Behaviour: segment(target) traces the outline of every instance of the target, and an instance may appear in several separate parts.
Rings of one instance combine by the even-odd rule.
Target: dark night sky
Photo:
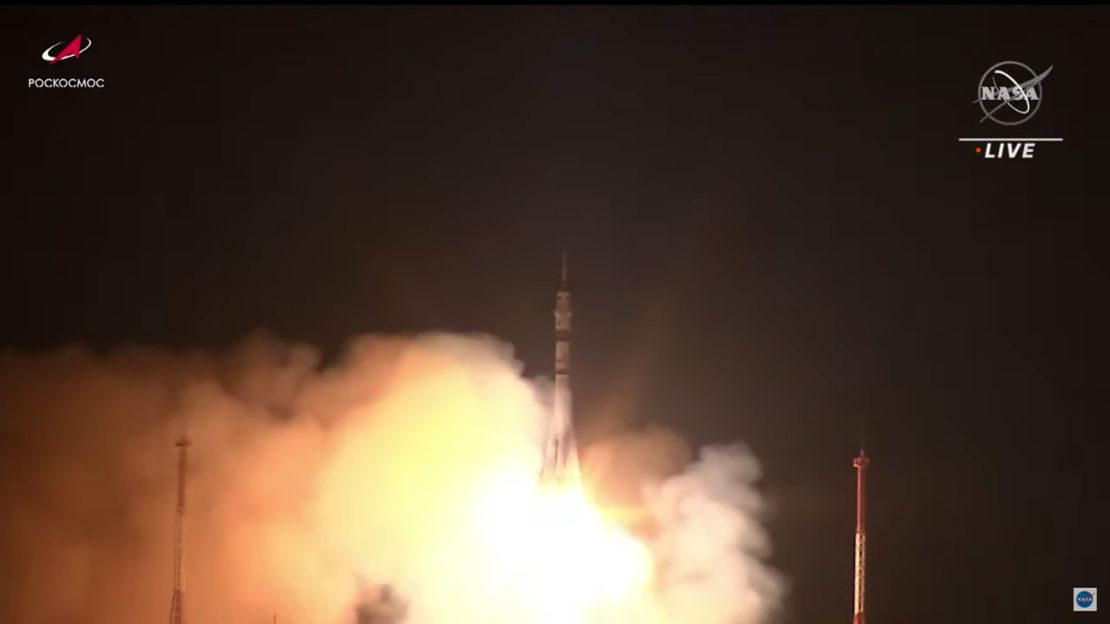
[[[847,622],[850,616],[854,478],[851,462],[864,419],[873,466],[869,608],[874,622],[1061,622],[1071,618],[1071,586],[1110,586],[1110,506],[1105,498],[1108,288],[1105,238],[1110,13],[1106,9],[962,8],[793,8],[237,9],[147,8],[0,10],[4,172],[0,193],[0,346],[41,349],[72,343],[221,346],[260,326],[334,351],[351,334],[445,329],[487,331],[515,344],[531,375],[550,371],[551,310],[560,247],[569,249],[576,306],[576,388],[584,436],[600,436],[615,422],[662,422],[700,443],[744,439],[764,463],[776,565],[792,582],[786,622]],[[979,124],[974,89],[987,66],[1009,58],[1052,70],[1038,116],[1015,130]],[[1031,161],[985,161],[957,136],[1064,136],[1065,143],[1041,145]],[[96,41],[87,56],[50,67],[37,58],[46,45],[79,33]],[[104,76],[109,86],[98,92],[26,89],[27,77]]]

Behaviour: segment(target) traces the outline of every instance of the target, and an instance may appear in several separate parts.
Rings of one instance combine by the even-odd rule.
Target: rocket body
[[[545,483],[578,484],[580,477],[572,415],[573,402],[570,373],[571,369],[570,344],[572,321],[571,295],[566,282],[566,262],[564,254],[561,286],[557,293],[554,313],[556,341],[555,350],[555,382],[553,399],[544,451],[544,457],[541,478]]]

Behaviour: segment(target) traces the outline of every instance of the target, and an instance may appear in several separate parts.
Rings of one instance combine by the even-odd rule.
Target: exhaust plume
[[[165,620],[171,589],[175,465],[173,443],[185,422],[193,445],[190,451],[186,610],[192,622],[271,622],[346,624],[361,622],[552,624],[756,624],[773,615],[783,590],[779,576],[763,562],[769,548],[755,485],[760,469],[742,445],[704,448],[691,463],[680,438],[660,430],[617,438],[587,451],[585,473],[597,465],[597,499],[604,501],[609,484],[622,491],[610,509],[584,492],[544,494],[536,486],[546,410],[542,385],[524,379],[509,347],[489,337],[430,334],[412,338],[367,336],[354,339],[338,362],[323,368],[318,350],[256,333],[225,352],[125,349],[99,354],[78,347],[40,354],[0,354],[0,611],[0,622],[114,624]]]

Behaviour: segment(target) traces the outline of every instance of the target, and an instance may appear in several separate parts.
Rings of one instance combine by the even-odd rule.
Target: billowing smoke
[[[100,354],[77,348],[42,354],[5,353],[0,361],[0,621],[22,624],[159,622],[167,617],[171,586],[176,437],[186,422],[191,441],[186,559],[186,614],[192,623],[267,622],[328,624],[396,621],[424,624],[550,622],[554,623],[745,624],[767,621],[783,591],[778,576],[762,562],[770,547],[759,523],[758,464],[740,445],[705,449],[690,462],[680,438],[657,431],[614,438],[584,454],[598,497],[619,500],[600,522],[585,514],[585,545],[565,544],[530,495],[540,461],[545,385],[524,380],[508,346],[486,337],[432,334],[411,338],[365,337],[353,340],[338,363],[322,368],[318,350],[258,333],[224,353],[129,349]],[[575,603],[569,611],[552,608],[552,599]],[[593,593],[588,583],[604,585],[605,595]]]

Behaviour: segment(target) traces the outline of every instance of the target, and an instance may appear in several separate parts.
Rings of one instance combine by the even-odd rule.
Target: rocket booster
[[[572,317],[571,296],[567,283],[567,269],[565,251],[562,258],[562,273],[561,286],[557,292],[554,312],[556,341],[555,356],[555,382],[552,411],[548,427],[541,478],[544,482],[577,483],[580,477],[572,419],[572,394],[570,382],[570,344]]]

